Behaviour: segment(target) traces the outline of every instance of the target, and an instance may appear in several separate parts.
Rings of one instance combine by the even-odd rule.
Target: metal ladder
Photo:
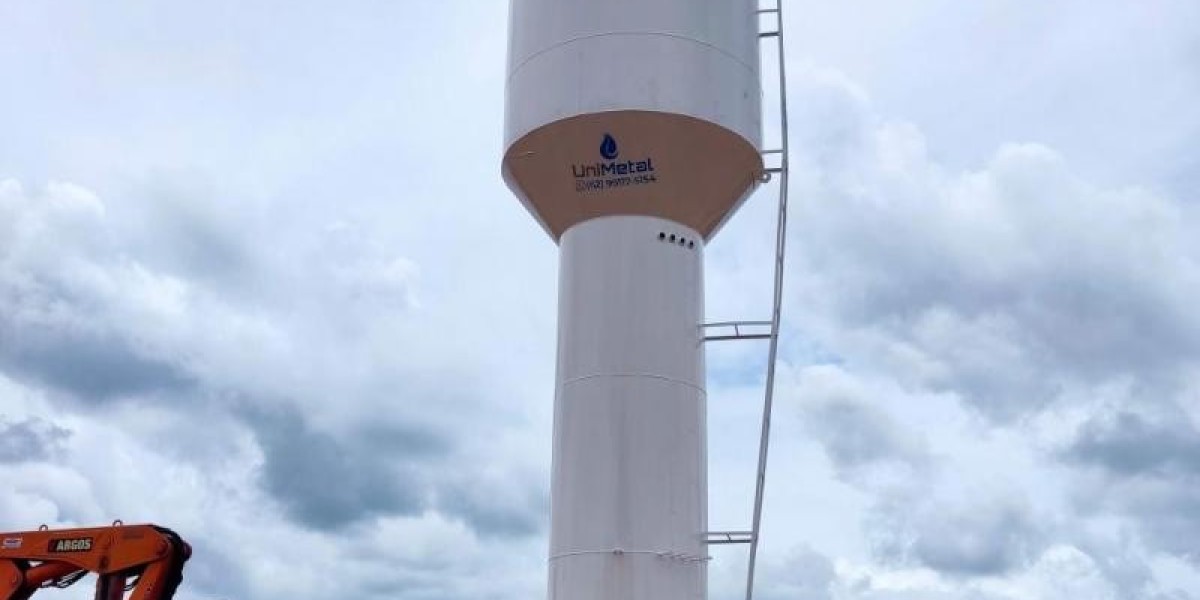
[[[780,148],[762,150],[763,158],[778,156],[778,164],[764,168],[764,183],[774,177],[778,177],[778,200],[774,267],[773,306],[770,321],[730,321],[703,324],[705,342],[764,339],[769,340],[769,345],[751,529],[747,531],[711,531],[706,533],[705,542],[710,545],[733,544],[749,544],[749,551],[745,598],[752,600],[754,588],[758,546],[761,529],[762,511],[769,446],[776,366],[780,328],[787,224],[789,147],[782,0],[773,0],[772,6],[757,8],[757,15],[772,15],[773,19],[767,30],[759,32],[760,43],[774,40],[776,44],[778,71],[778,91],[780,138]]]

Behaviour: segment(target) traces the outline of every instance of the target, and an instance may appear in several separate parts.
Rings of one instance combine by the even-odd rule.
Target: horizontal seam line
[[[612,36],[659,36],[688,41],[714,50],[728,57],[736,63],[740,65],[752,74],[756,72],[753,66],[743,61],[735,55],[712,43],[678,34],[663,32],[631,31],[627,32],[609,32],[585,35],[560,42],[531,54],[513,68],[506,79],[506,83],[511,81],[513,77],[529,63],[540,56],[558,48],[585,40],[601,37]]]
[[[665,381],[689,387],[698,391],[702,394],[706,396],[707,394],[704,388],[687,381],[660,375],[641,373],[602,373],[598,374],[586,375],[564,380],[561,384],[563,387],[586,380],[604,377],[613,377],[634,378],[638,377]]]
[[[548,563],[564,558],[569,558],[590,555],[651,555],[660,558],[674,559],[692,563],[707,562],[711,557],[704,555],[672,551],[636,550],[615,549],[582,550],[571,551],[555,554],[548,557]]]

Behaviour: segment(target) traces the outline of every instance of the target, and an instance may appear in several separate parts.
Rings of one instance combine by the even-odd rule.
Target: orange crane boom
[[[182,579],[182,570],[191,553],[191,547],[171,530],[150,524],[124,525],[118,522],[108,527],[51,530],[44,527],[34,531],[0,533],[0,600],[27,600],[40,589],[48,587],[67,587],[89,573],[98,574],[95,600],[123,600],[125,591],[133,590],[128,600],[171,600]]]

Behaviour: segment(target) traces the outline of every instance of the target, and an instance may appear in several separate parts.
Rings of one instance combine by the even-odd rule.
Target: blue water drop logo
[[[603,158],[607,160],[612,160],[616,159],[619,153],[616,141],[610,134],[605,133],[600,148],[600,153]]]

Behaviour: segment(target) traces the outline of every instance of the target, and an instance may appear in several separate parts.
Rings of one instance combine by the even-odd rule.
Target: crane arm
[[[0,534],[0,600],[28,600],[35,592],[45,587],[66,587],[89,573],[98,575],[96,600],[122,600],[128,584],[134,589],[128,600],[171,600],[182,579],[182,569],[191,552],[190,546],[171,530],[153,525],[115,525],[108,527],[26,531]]]

